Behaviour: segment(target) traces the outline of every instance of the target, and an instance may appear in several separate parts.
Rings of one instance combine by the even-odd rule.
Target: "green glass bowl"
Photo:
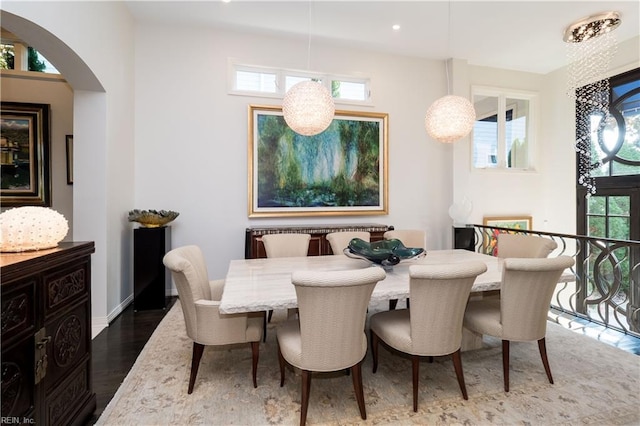
[[[383,240],[370,243],[358,238],[354,238],[349,243],[348,247],[344,249],[343,253],[349,257],[368,260],[370,262],[384,266],[392,266],[397,264],[404,260],[410,260],[422,257],[426,255],[425,249],[419,248],[408,248],[398,239]]]

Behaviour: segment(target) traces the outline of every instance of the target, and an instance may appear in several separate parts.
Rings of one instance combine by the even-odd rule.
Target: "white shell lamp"
[[[456,226],[463,225],[467,224],[467,220],[471,213],[473,209],[473,203],[466,197],[464,197],[461,202],[457,202],[451,205],[448,211],[451,218]]]
[[[46,249],[56,247],[65,237],[69,231],[68,223],[63,215],[49,208],[28,206],[10,209],[0,214],[0,252],[21,252]]]
[[[476,117],[474,106],[469,100],[461,96],[447,95],[435,101],[428,109],[425,118],[425,126],[429,136],[438,141],[444,143],[452,143],[468,135],[473,128]]]
[[[284,118],[288,126],[297,133],[306,136],[311,136],[316,135],[324,131],[332,122],[335,112],[335,106],[333,98],[327,89],[319,83],[314,81],[303,81],[292,86],[286,94],[283,100],[283,112]]]

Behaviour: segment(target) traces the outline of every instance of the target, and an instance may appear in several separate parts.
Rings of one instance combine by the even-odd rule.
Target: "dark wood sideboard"
[[[329,255],[333,254],[329,243],[326,239],[327,234],[333,232],[356,231],[361,231],[370,232],[370,242],[382,240],[384,232],[395,229],[393,226],[378,224],[345,224],[341,225],[283,225],[263,226],[246,228],[245,237],[245,259],[260,258],[267,258],[261,237],[266,234],[285,233],[307,233],[311,235],[308,256]]]
[[[40,425],[82,425],[91,416],[96,406],[96,396],[92,389],[91,356],[91,255],[95,250],[93,242],[60,243],[57,248],[23,253],[4,253],[0,255],[1,291],[1,342],[2,362],[1,415],[4,423],[30,423]]]

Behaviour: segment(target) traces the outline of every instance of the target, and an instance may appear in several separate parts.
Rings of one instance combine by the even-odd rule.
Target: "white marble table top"
[[[224,313],[256,312],[277,309],[295,308],[297,304],[295,289],[291,281],[291,272],[299,270],[321,270],[330,271],[380,266],[373,266],[367,261],[349,258],[343,254],[338,255],[300,257],[290,258],[271,258],[232,260],[226,278],[224,290],[220,304],[220,311]],[[466,250],[431,250],[421,259],[401,262],[388,272],[385,279],[377,284],[370,300],[375,301],[405,298],[409,296],[409,266],[416,264],[452,264],[475,260],[483,261],[489,270],[477,277],[471,292],[479,292],[499,289],[502,275],[502,259]],[[564,275],[560,282],[574,279]]]

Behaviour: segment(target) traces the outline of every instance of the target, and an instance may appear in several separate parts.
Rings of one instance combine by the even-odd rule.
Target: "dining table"
[[[291,276],[294,271],[306,270],[317,271],[334,271],[374,267],[382,267],[366,260],[352,258],[342,254],[334,255],[273,258],[243,259],[231,260],[225,279],[225,285],[219,307],[219,311],[226,314],[267,311],[277,309],[289,309],[298,307],[295,288],[291,281]],[[372,302],[396,299],[404,299],[409,297],[409,269],[411,265],[432,264],[440,265],[462,263],[472,261],[480,261],[486,264],[488,270],[477,277],[472,289],[472,295],[480,295],[493,290],[499,290],[502,277],[502,269],[504,259],[462,249],[452,250],[430,250],[421,258],[403,261],[386,270],[386,277],[376,285],[371,296]],[[575,280],[573,273],[567,269],[562,275],[559,282],[566,282]]]

